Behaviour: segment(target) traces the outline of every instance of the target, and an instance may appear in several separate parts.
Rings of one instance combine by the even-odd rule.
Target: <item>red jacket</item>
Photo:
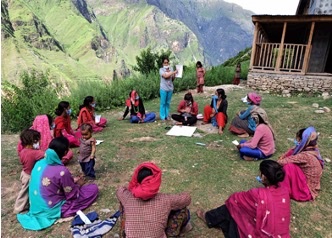
[[[195,116],[197,116],[198,112],[198,104],[194,101],[192,105],[191,106],[191,114]],[[180,113],[182,113],[181,111],[185,109],[186,109],[187,105],[185,100],[183,100],[179,103],[177,111]]]

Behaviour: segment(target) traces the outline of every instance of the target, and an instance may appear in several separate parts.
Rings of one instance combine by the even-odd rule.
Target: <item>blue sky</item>
[[[227,2],[234,3],[241,6],[242,8],[253,11],[255,14],[260,15],[266,14],[271,15],[295,15],[296,10],[299,2],[299,0],[224,0]]]

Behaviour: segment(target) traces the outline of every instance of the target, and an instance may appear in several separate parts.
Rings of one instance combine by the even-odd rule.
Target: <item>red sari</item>
[[[83,107],[80,111],[78,118],[77,125],[78,123],[78,128],[84,123],[90,124],[92,126],[93,132],[101,132],[106,125],[107,121],[105,118],[100,118],[100,122],[99,123],[95,123],[94,110],[90,110],[86,107]]]
[[[290,223],[290,197],[287,189],[283,187],[279,187],[271,186],[273,187],[255,188],[245,192],[238,192],[231,195],[225,203],[232,217],[235,221],[237,225],[239,234],[241,238],[256,237],[275,237],[286,238],[290,237],[290,233],[289,229]]]
[[[71,126],[71,120],[69,116],[56,116],[54,123],[55,121],[54,137],[58,137],[62,136],[66,137],[69,141],[71,147],[79,147],[80,143],[79,139],[81,136],[80,132],[74,132]]]

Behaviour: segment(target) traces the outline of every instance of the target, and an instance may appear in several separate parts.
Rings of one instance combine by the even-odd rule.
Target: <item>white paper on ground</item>
[[[182,136],[191,137],[195,131],[197,127],[185,126],[180,126],[174,125],[166,134],[166,135],[175,136]]]
[[[237,140],[233,140],[232,143],[237,146],[238,144],[239,146],[239,142]]]
[[[75,213],[80,216],[81,220],[86,224],[91,224],[91,222],[87,216],[80,210],[79,210]]]
[[[100,122],[101,116],[102,115],[95,115],[95,122],[96,124]]]
[[[176,65],[176,70],[178,70],[177,74],[174,76],[177,78],[182,78],[183,72],[183,65]]]
[[[241,97],[242,102],[246,103],[247,101],[247,96],[246,96],[242,98]]]
[[[97,145],[101,144],[104,140],[96,140],[96,145]]]

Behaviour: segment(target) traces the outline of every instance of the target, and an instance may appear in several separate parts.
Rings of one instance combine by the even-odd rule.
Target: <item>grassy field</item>
[[[196,130],[204,137],[200,138],[174,137],[166,136],[165,124],[158,121],[154,123],[134,125],[127,120],[123,121],[116,121],[118,117],[122,116],[122,108],[102,114],[109,120],[108,126],[101,134],[95,134],[95,138],[105,140],[97,149],[96,172],[98,177],[96,181],[100,189],[100,195],[95,204],[84,212],[96,210],[103,219],[117,210],[118,204],[115,194],[116,188],[130,180],[133,170],[138,164],[144,161],[155,161],[163,170],[162,192],[176,192],[187,191],[191,193],[192,201],[190,208],[192,215],[192,221],[194,228],[186,237],[223,237],[222,232],[214,229],[208,229],[197,217],[195,213],[198,207],[209,209],[223,204],[230,194],[237,191],[246,190],[259,185],[255,178],[258,174],[259,162],[248,162],[240,160],[237,150],[231,141],[238,138],[225,130],[223,135],[205,133],[200,130]],[[324,100],[320,97],[299,96],[288,98],[284,98],[277,95],[262,94],[263,98],[262,106],[267,112],[271,123],[276,133],[276,139],[277,151],[271,159],[276,159],[293,144],[286,138],[294,138],[296,131],[301,128],[313,125],[320,134],[319,145],[323,158],[332,158],[332,113],[318,114],[314,113],[313,103],[332,108],[332,99]],[[39,232],[26,231],[20,226],[12,212],[16,196],[20,188],[19,176],[21,169],[16,152],[18,135],[2,135],[1,165],[1,237],[70,237],[69,222],[54,225],[50,228]],[[292,202],[291,227],[291,236],[296,238],[311,237],[332,237],[331,223],[332,219],[332,180],[331,163],[327,163],[324,169],[321,185],[321,191],[316,201],[304,203]],[[239,100],[250,90],[245,88],[236,87],[227,91],[229,106],[228,113],[230,121],[238,111],[242,110],[247,106]],[[212,90],[202,95],[194,95],[195,100],[199,103],[199,109],[202,114],[204,105],[209,103]],[[144,102],[147,110],[159,112],[159,99]],[[184,92],[174,95],[171,103],[172,112],[176,111],[177,103],[183,98]],[[80,169],[76,157],[68,166],[74,175],[79,175]],[[114,229],[105,237],[112,237],[118,232],[119,222]],[[99,210],[109,208],[111,213],[103,213]],[[202,147],[194,143],[201,142],[208,146]]]

